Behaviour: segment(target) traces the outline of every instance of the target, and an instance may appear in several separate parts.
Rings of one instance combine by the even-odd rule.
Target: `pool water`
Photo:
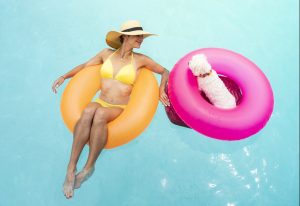
[[[0,76],[1,80],[0,125],[0,154],[1,171],[0,180],[0,206],[89,205],[143,206],[170,205],[174,206],[191,205],[226,206],[278,205],[295,206],[299,204],[299,2],[295,0],[278,1],[264,0],[260,1],[216,0],[209,1],[157,0],[142,1],[132,0],[118,2],[89,0],[55,1],[9,1],[0,0]],[[160,35],[145,39],[141,49],[136,51],[145,54],[169,70],[185,54],[198,48],[211,47],[225,48],[240,53],[257,64],[268,78],[272,86],[275,100],[274,111],[267,125],[258,133],[242,141],[228,142],[209,138],[190,129],[177,126],[169,122],[161,103],[153,120],[147,129],[138,138],[123,146],[110,150],[104,150],[97,161],[95,174],[77,190],[72,200],[66,200],[62,192],[62,187],[69,158],[72,141],[72,135],[64,125],[60,112],[60,102],[62,93],[69,80],[64,83],[55,95],[51,90],[52,83],[56,78],[89,59],[106,46],[105,37],[108,30],[119,29],[121,23],[129,19],[139,19],[145,30]],[[85,147],[78,163],[79,170],[85,164],[89,149]],[[160,76],[156,75],[159,83]]]

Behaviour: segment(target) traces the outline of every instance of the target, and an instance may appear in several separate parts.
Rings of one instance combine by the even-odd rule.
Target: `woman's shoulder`
[[[138,60],[141,61],[145,61],[151,59],[151,58],[144,54],[136,52],[132,52],[134,53],[134,57]]]
[[[115,52],[115,50],[110,48],[104,48],[101,52],[103,58],[105,59],[109,56],[114,52]]]
[[[137,62],[138,68],[140,68],[146,65],[152,65],[156,63],[148,56],[144,54],[140,53],[138,53],[134,52],[135,59],[134,57],[136,64]]]
[[[147,55],[137,52],[133,52],[135,56],[141,57],[145,57]]]
[[[108,48],[104,48],[103,51],[104,53],[109,54],[110,54],[116,51],[115,49]]]

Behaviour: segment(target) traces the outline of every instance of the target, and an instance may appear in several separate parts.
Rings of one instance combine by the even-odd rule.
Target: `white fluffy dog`
[[[234,97],[228,90],[221,79],[220,79],[215,70],[212,69],[211,66],[207,60],[206,56],[203,54],[198,54],[193,56],[191,61],[189,62],[189,66],[194,76],[197,76],[198,88],[203,91],[211,102],[217,107],[224,109],[230,109],[236,107],[236,102]]]

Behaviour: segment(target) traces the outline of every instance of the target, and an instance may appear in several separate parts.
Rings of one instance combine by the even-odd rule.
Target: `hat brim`
[[[142,31],[123,32],[121,32],[115,31],[111,31],[107,33],[106,38],[106,43],[111,47],[116,49],[120,47],[122,44],[120,40],[120,36],[123,35],[143,35],[145,39],[146,38],[153,35],[158,36],[157,34],[153,34],[148,32]]]

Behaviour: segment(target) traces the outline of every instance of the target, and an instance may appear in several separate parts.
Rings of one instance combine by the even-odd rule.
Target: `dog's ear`
[[[194,69],[192,64],[192,60],[191,59],[188,63],[189,70],[190,69],[193,73]]]
[[[188,67],[191,72],[192,72],[194,76],[196,76],[194,72],[194,69],[191,65],[191,59],[188,63]]]

